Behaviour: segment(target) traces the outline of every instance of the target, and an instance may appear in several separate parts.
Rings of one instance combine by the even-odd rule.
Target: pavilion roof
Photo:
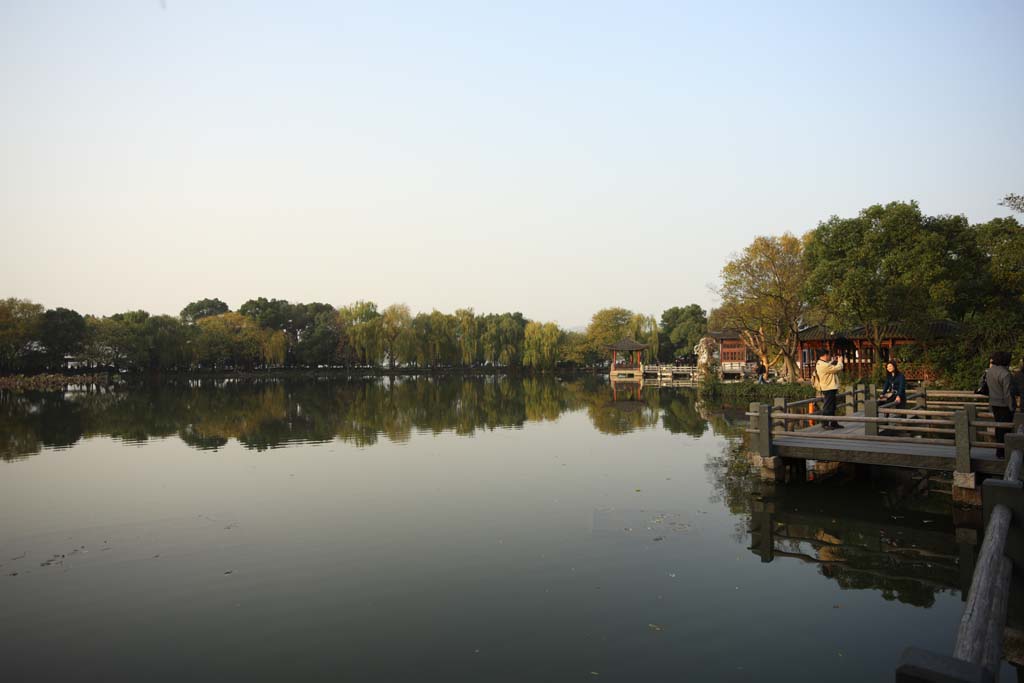
[[[648,345],[639,343],[630,338],[624,338],[619,341],[604,348],[614,351],[635,351],[647,349]]]

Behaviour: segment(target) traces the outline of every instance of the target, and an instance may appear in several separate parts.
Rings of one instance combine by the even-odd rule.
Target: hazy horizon
[[[0,73],[8,105],[0,109],[0,213],[5,251],[0,294],[102,315],[139,308],[173,315],[192,300],[217,296],[234,308],[256,296],[342,305],[361,299],[425,310],[519,311],[533,319],[579,328],[600,308],[619,305],[655,316],[670,306],[715,303],[708,288],[728,258],[760,234],[803,233],[831,215],[851,216],[870,204],[916,199],[927,214],[965,214],[972,223],[1011,213],[997,202],[1009,192],[1024,192],[1023,93],[1016,85],[1024,59],[1024,4],[1017,2],[739,5],[572,3],[483,7],[476,4],[201,2],[140,0],[102,3],[0,2]]]

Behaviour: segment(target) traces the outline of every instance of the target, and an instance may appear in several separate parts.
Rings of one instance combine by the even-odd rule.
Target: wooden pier
[[[920,391],[908,396],[908,406],[879,405],[874,388],[861,385],[843,391],[844,414],[826,417],[813,412],[820,399],[791,402],[776,398],[773,404],[750,404],[748,432],[753,439],[751,459],[766,480],[786,479],[792,469],[806,468],[808,460],[861,464],[953,473],[953,502],[983,507],[984,538],[975,561],[971,556],[972,577],[952,656],[907,647],[894,673],[897,683],[997,681],[1006,649],[1021,650],[1021,629],[1006,628],[1013,574],[1024,569],[1024,482],[1020,481],[1024,464],[1024,414],[1018,412],[1013,423],[997,422],[981,398],[969,392]],[[752,544],[767,562],[774,556],[775,519],[752,520]],[[1003,444],[996,443],[989,430],[1010,429]],[[839,424],[841,429],[825,431],[822,420]],[[1019,666],[1024,663],[1022,652],[1015,652],[1012,661]],[[998,449],[1005,450],[1005,459],[995,456]]]
[[[978,475],[1003,475],[1007,461],[997,457],[998,445],[988,432],[998,427],[1012,429],[1024,423],[1024,415],[1018,413],[1016,423],[999,423],[973,393],[924,390],[908,395],[908,407],[896,408],[891,404],[879,404],[874,388],[857,385],[838,395],[843,402],[842,413],[826,419],[838,423],[839,429],[825,431],[822,416],[814,411],[821,398],[792,402],[776,398],[773,404],[751,404],[748,414],[750,421],[748,431],[752,437],[752,462],[761,469],[764,479],[786,478],[786,468],[795,464],[805,466],[808,460],[918,469],[953,473],[954,502],[981,505]]]

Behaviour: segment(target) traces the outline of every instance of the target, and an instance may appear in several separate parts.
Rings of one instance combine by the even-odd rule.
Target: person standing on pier
[[[1008,367],[1011,361],[1010,353],[1000,351],[992,354],[989,367],[984,374],[981,393],[987,391],[989,403],[996,422],[1012,422],[1016,405],[1017,390]],[[997,443],[1003,443],[1005,436],[1011,430],[1008,428],[996,428],[995,435]],[[1000,448],[995,454],[1000,458],[1004,458],[1004,450]]]
[[[822,415],[829,415],[834,416],[836,412],[836,401],[839,384],[837,374],[843,370],[843,364],[841,359],[833,360],[830,351],[826,349],[821,351],[815,367],[814,376],[815,388],[821,391],[823,396],[823,402]],[[822,429],[829,430],[840,429],[839,425],[833,421],[824,421]]]

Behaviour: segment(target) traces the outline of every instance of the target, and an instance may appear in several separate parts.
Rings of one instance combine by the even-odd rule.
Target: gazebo
[[[624,338],[619,341],[605,347],[612,352],[612,360],[609,374],[611,379],[624,378],[642,378],[642,351],[648,348],[647,344],[642,344],[630,338]],[[619,361],[619,354],[624,354],[624,361]]]

